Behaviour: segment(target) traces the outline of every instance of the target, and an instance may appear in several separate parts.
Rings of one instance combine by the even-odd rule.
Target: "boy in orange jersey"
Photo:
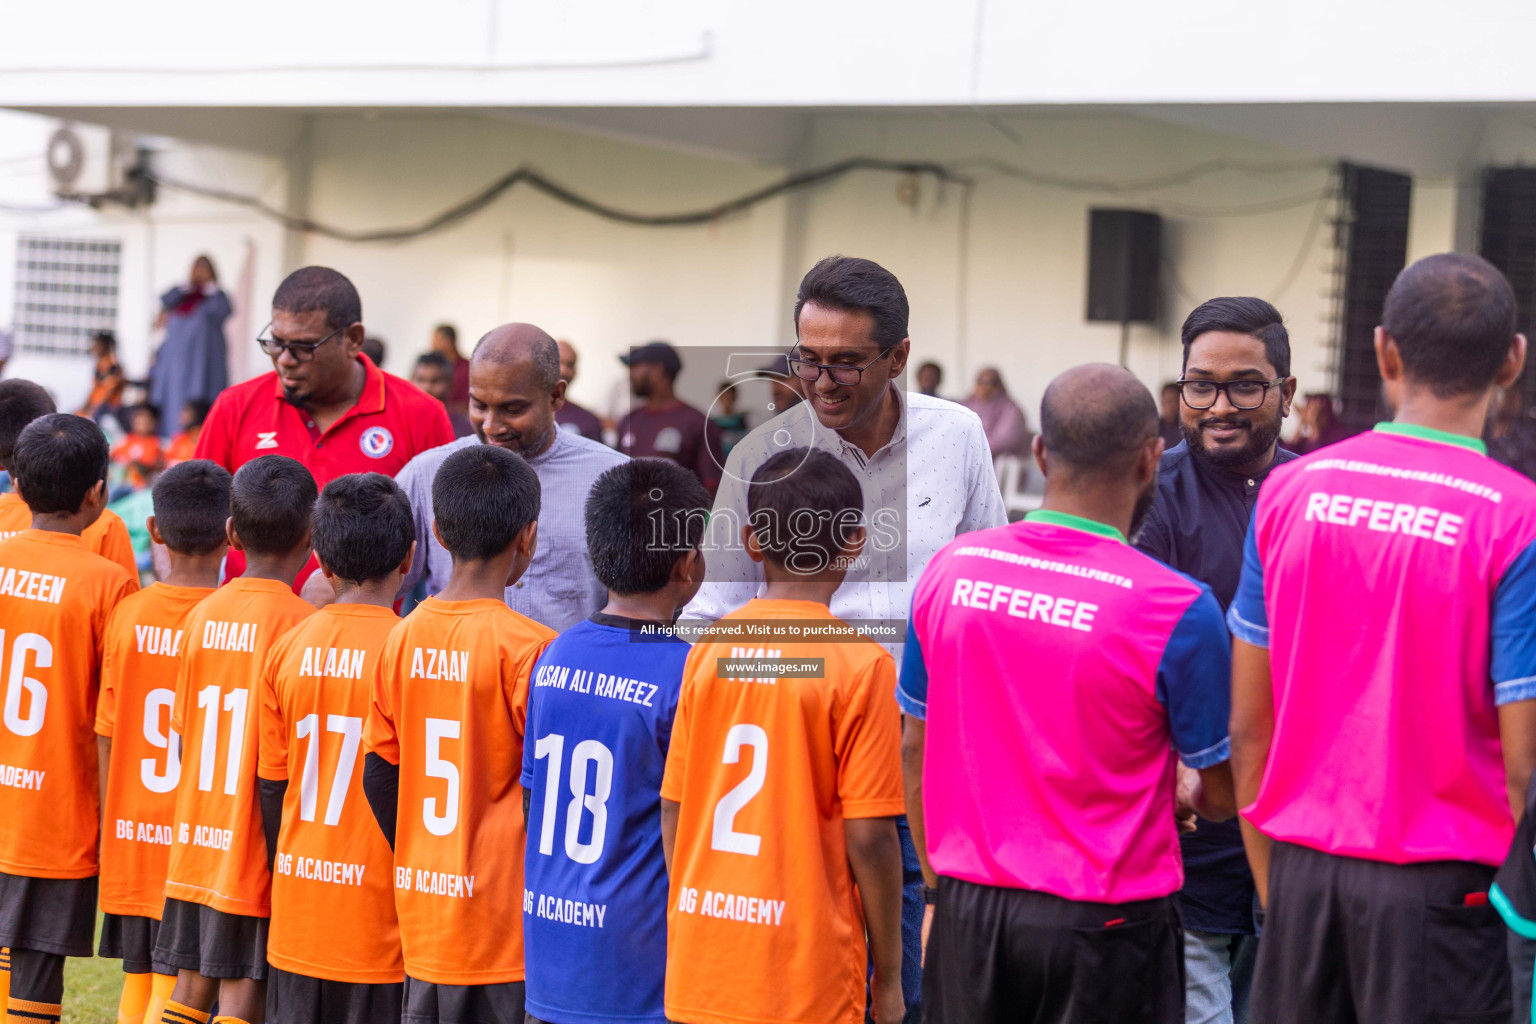
[[[364,789],[394,852],[394,885],[406,973],[403,1020],[407,1024],[521,1024],[524,1017],[524,967],[522,941],[524,826],[520,774],[531,670],[556,633],[506,607],[503,592],[524,574],[535,552],[541,486],[535,473],[519,456],[488,444],[456,451],[443,462],[433,482],[434,534],[454,560],[448,586],[419,605],[391,634],[384,648],[365,735],[368,751]]]
[[[392,607],[412,560],[415,524],[408,499],[392,479],[379,474],[352,474],[336,478],[323,489],[312,517],[313,543],[321,571],[334,587],[337,600],[296,626],[272,648],[263,678],[258,770],[269,863],[273,867],[267,1024],[399,1024],[404,972],[394,900],[392,853],[369,809],[363,791],[362,735],[381,649],[399,619]]]
[[[54,414],[37,419],[20,432],[7,456],[18,490],[31,512],[30,528],[0,545],[0,667],[5,673],[0,740],[0,946],[9,947],[8,964],[0,964],[0,988],[5,989],[6,1021],[57,1022],[61,1012],[64,956],[91,956],[98,885],[99,791],[91,726],[98,694],[100,648],[112,610],[136,585],[123,568],[91,552],[79,536],[100,514],[104,501],[109,447],[98,426],[78,417]]]
[[[283,456],[264,456],[242,466],[232,481],[228,535],[231,548],[245,552],[245,571],[199,604],[188,617],[172,725],[182,737],[182,774],[176,793],[175,831],[168,864],[165,903],[154,959],[178,968],[178,981],[161,1019],[168,1024],[206,1024],[216,999],[224,1022],[260,1022],[264,1012],[270,880],[257,791],[259,684],[268,651],[277,640],[315,609],[292,592],[293,579],[310,556],[310,514],[317,496],[313,478],[301,463]]]
[[[867,964],[872,961],[873,1020],[880,1024],[899,1024],[905,1014],[900,975],[902,867],[895,820],[904,808],[894,662],[888,653],[867,638],[837,641],[794,640],[797,627],[840,627],[827,605],[864,543],[859,482],[833,455],[793,448],[768,459],[751,478],[744,543],[752,559],[764,562],[766,593],[716,623],[720,630],[760,623],[784,631],[770,639],[703,638],[689,654],[662,788],[661,830],[671,878],[666,989],[666,1016],[677,1022],[863,1024]]]
[[[103,916],[99,955],[122,960],[126,976],[118,1013],[118,1023],[158,1022],[176,981],[176,968],[154,960],[153,951],[159,930],[180,768],[180,753],[170,723],[182,653],[186,647],[185,624],[194,607],[214,591],[226,549],[231,475],[217,464],[205,460],[184,463],[160,476],[152,491],[154,510],[147,523],[151,537],[168,550],[170,570],[164,579],[120,602],[109,620],[102,654],[101,693],[95,724],[103,788],[100,900]]]
[[[0,470],[9,470],[15,444],[22,430],[37,418],[57,412],[56,405],[47,391],[30,380],[12,378],[0,382]],[[119,564],[133,576],[135,588],[138,584],[138,570],[128,530],[122,519],[109,509],[103,508],[98,517],[80,534],[88,549]],[[0,495],[0,542],[30,527],[32,516],[21,496],[14,490]]]

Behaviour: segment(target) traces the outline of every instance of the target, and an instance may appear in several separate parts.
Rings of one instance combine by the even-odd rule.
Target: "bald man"
[[[1046,480],[1043,505],[1019,523],[965,534],[935,556],[916,587],[896,699],[908,718],[902,738],[908,819],[935,899],[924,976],[924,1018],[936,1024],[1111,1021],[1183,1022],[1182,928],[1175,896],[1182,883],[1177,817],[1193,810],[1216,822],[1236,813],[1228,755],[1229,644],[1221,609],[1208,587],[1133,549],[1127,540],[1151,506],[1161,450],[1156,403],[1127,371],[1100,363],[1067,371],[1047,388],[1033,454]],[[1175,755],[1186,767],[1175,797]]]
[[[602,441],[602,423],[595,414],[567,398],[556,414],[556,422],[560,429],[574,432],[593,441]],[[561,339],[558,343],[562,379],[568,389],[576,379],[578,356],[573,344]]]
[[[448,580],[452,559],[432,535],[432,483],[439,466],[452,452],[476,444],[492,444],[517,453],[536,471],[542,488],[536,555],[524,576],[505,591],[505,602],[514,610],[561,632],[601,609],[607,593],[592,571],[584,533],[584,506],[596,477],[628,458],[601,444],[557,427],[556,416],[563,405],[566,383],[562,378],[558,345],[547,333],[532,324],[512,323],[496,328],[480,339],[469,360],[469,416],[475,433],[418,455],[396,477],[410,499],[415,520],[418,555],[401,593],[410,596],[420,583],[423,597],[438,593]]]

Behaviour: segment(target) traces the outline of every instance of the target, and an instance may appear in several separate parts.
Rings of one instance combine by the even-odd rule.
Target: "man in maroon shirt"
[[[556,414],[556,423],[562,429],[575,432],[594,441],[603,442],[603,428],[599,417],[584,407],[567,398]],[[561,378],[566,381],[568,390],[575,380],[578,356],[574,346],[568,341],[562,340],[557,342],[560,358]]]
[[[634,408],[620,420],[617,428],[619,450],[630,457],[664,457],[694,472],[712,495],[720,480],[725,460],[719,427],[699,411],[676,397],[674,383],[681,369],[681,361],[673,347],[664,341],[652,341],[619,358],[629,367],[632,394],[645,403]]]
[[[378,369],[361,351],[365,333],[358,293],[346,276],[326,267],[307,267],[293,272],[279,285],[272,302],[272,321],[257,339],[275,369],[224,391],[213,404],[196,447],[196,457],[211,459],[233,473],[250,460],[269,454],[288,455],[307,466],[321,489],[333,478],[350,473],[376,472],[392,476],[418,453],[454,440],[444,405],[403,379]],[[230,552],[226,579],[244,570],[239,552]],[[313,558],[295,584],[299,590],[314,566]]]

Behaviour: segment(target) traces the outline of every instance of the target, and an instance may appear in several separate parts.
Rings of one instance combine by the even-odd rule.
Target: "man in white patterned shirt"
[[[563,403],[566,384],[561,378],[558,345],[548,334],[531,324],[506,324],[482,337],[471,356],[469,374],[469,414],[475,433],[416,456],[397,475],[397,481],[409,498],[415,520],[418,554],[401,592],[407,596],[422,582],[427,596],[437,593],[447,583],[452,559],[432,535],[432,483],[438,469],[450,454],[470,445],[490,443],[521,455],[540,478],[541,494],[537,549],[528,571],[504,593],[509,607],[560,632],[602,608],[608,596],[593,573],[586,545],[583,510],[591,487],[602,472],[629,459],[604,445],[558,428],[554,416]]]
[[[863,488],[867,539],[860,558],[833,596],[830,611],[842,620],[887,620],[897,631],[881,639],[899,662],[913,586],[930,559],[958,534],[1006,524],[1007,516],[980,418],[962,405],[916,393],[903,393],[895,384],[909,359],[908,304],[902,285],[889,271],[869,260],[834,255],[817,263],[801,281],[795,307],[796,345],[789,355],[789,371],[799,378],[806,400],[751,432],[731,450],[717,494],[705,543],[707,581],[681,618],[715,620],[761,594],[764,586],[761,563],[753,562],[742,547],[741,528],[747,521],[747,483],[760,465],[777,452],[801,446],[827,450],[851,469]],[[903,912],[903,986],[910,1022],[919,1019],[922,876],[904,817],[898,821],[906,877]]]

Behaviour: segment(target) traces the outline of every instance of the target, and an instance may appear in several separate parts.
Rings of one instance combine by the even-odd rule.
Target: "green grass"
[[[88,959],[71,958],[66,961],[64,998],[62,1024],[115,1024],[123,976],[121,961],[97,957]]]

